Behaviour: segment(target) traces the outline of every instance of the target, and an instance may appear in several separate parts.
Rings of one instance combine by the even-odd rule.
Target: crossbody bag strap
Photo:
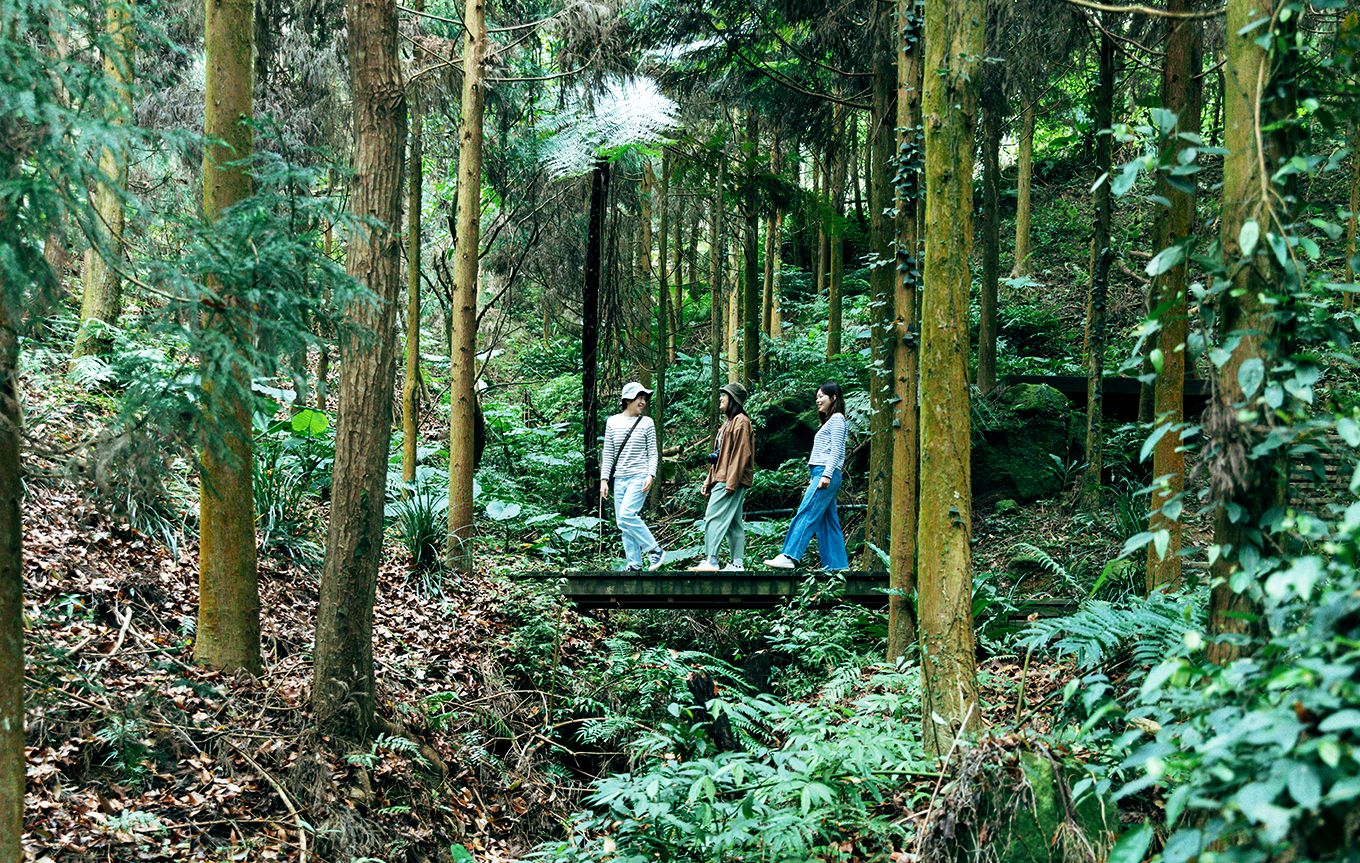
[[[626,434],[616,454],[614,462],[611,467],[608,483],[612,487],[618,463],[631,436],[643,417],[643,415],[639,415]]]

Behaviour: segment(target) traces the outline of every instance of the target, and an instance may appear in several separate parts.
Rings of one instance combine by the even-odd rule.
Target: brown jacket
[[[720,432],[719,460],[710,466],[704,485],[706,491],[720,483],[724,484],[729,492],[734,492],[740,487],[751,487],[753,480],[754,448],[753,428],[749,417],[743,413],[727,421]]]

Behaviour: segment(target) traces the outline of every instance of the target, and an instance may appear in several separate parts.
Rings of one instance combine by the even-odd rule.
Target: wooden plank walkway
[[[741,572],[645,571],[641,572],[530,572],[511,575],[514,580],[558,585],[562,596],[583,610],[611,608],[730,609],[773,608],[799,595],[810,573],[786,571],[760,570]],[[887,573],[854,571],[845,573],[814,573],[813,577],[828,588],[818,605],[853,604],[882,609],[887,603]],[[1070,600],[1030,600],[1028,612],[1047,617],[1070,612],[1075,606]]]

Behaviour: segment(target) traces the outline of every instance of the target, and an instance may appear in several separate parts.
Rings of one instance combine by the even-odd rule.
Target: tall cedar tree
[[[1100,36],[1097,86],[1095,95],[1094,118],[1096,133],[1096,175],[1103,178],[1094,191],[1095,216],[1091,249],[1091,274],[1088,294],[1086,332],[1087,358],[1087,416],[1085,442],[1086,466],[1083,479],[1083,499],[1089,508],[1099,503],[1103,463],[1103,390],[1104,356],[1107,337],[1107,304],[1110,269],[1113,257],[1111,238],[1112,199],[1111,191],[1112,143],[1112,112],[1115,72],[1115,45],[1110,30],[1114,25],[1109,13],[1105,13]]]
[[[10,268],[0,269],[0,860],[22,860],[21,838],[23,833],[25,765],[23,689],[24,671],[23,577],[21,506],[25,488],[20,458],[22,434],[18,370],[20,325],[23,285]],[[0,116],[0,182],[13,183],[25,158],[24,143],[30,136],[22,135],[14,119]],[[19,235],[9,201],[0,199],[0,248],[10,260],[21,259],[13,245]],[[9,33],[0,33],[0,39],[13,38]]]
[[[923,108],[925,135],[925,245],[921,321],[920,474],[931,478],[920,486],[918,549],[919,608],[923,680],[923,733],[927,752],[946,753],[956,736],[979,727],[975,644],[971,604],[972,593],[968,310],[973,219],[972,183],[979,82],[984,38],[985,0],[926,0]]]
[[[485,86],[484,82],[487,35],[484,0],[467,0],[464,18],[465,29],[456,216],[456,245],[453,281],[451,344],[452,372],[450,405],[448,547],[449,562],[460,572],[471,571],[471,544],[474,514],[472,496],[475,461],[477,311]]]
[[[834,136],[828,150],[828,160],[831,166],[829,189],[829,198],[831,205],[830,223],[827,232],[828,251],[827,258],[827,285],[828,307],[827,338],[826,348],[828,358],[841,353],[842,331],[842,297],[844,254],[844,210],[846,199],[847,158],[844,151],[847,141],[847,122],[844,107],[837,102],[834,109]]]
[[[200,493],[199,603],[194,652],[195,660],[223,670],[245,669],[256,673],[260,668],[260,608],[256,551],[252,458],[252,415],[245,372],[237,369],[235,381],[204,381],[205,438],[201,456]],[[205,136],[223,142],[205,148],[203,164],[203,206],[205,218],[213,221],[227,208],[251,196],[251,177],[240,163],[252,154],[254,0],[207,0],[205,7]],[[209,311],[204,325],[230,327],[225,316]]]
[[[652,222],[653,208],[652,197],[655,184],[655,174],[650,160],[645,160],[639,193],[640,215],[639,224],[638,277],[640,288],[640,305],[645,310],[651,306],[652,248]],[[639,357],[638,380],[651,389],[653,385],[653,358],[651,354],[651,325],[629,327],[634,336],[634,352]]]
[[[598,480],[599,464],[597,449],[599,404],[597,391],[599,347],[599,310],[604,229],[610,176],[610,163],[602,158],[596,161],[591,176],[584,275],[582,286],[582,393],[585,466],[585,502],[587,509],[594,512],[601,503]]]
[[[406,251],[407,285],[405,367],[402,394],[402,422],[403,444],[402,475],[404,483],[412,483],[415,479],[419,431],[419,416],[422,379],[420,364],[421,334],[421,261],[423,154],[422,117],[416,94],[411,92],[409,159],[407,183],[407,246]],[[415,9],[423,9],[423,0],[415,0]]]
[[[896,63],[896,148],[894,194],[896,236],[893,275],[893,400],[896,408],[893,428],[889,554],[889,594],[888,658],[893,661],[904,655],[917,639],[911,597],[916,587],[918,508],[919,431],[918,390],[919,347],[917,307],[920,270],[921,156],[921,91],[922,57],[920,0],[896,0],[896,38],[891,43]]]
[[[1296,109],[1295,58],[1286,46],[1292,45],[1298,16],[1280,22],[1277,9],[1286,1],[1229,0],[1226,9],[1226,60],[1224,66],[1224,156],[1220,236],[1225,261],[1234,263],[1231,289],[1222,295],[1218,316],[1220,331],[1230,342],[1234,333],[1240,335],[1227,361],[1218,370],[1216,396],[1207,409],[1206,430],[1210,439],[1210,483],[1215,506],[1213,542],[1223,550],[1213,563],[1209,629],[1216,638],[1207,651],[1213,661],[1225,663],[1240,655],[1240,643],[1220,639],[1250,633],[1259,628],[1259,608],[1248,585],[1233,585],[1233,577],[1250,549],[1264,545],[1262,519],[1273,509],[1283,505],[1288,471],[1283,448],[1257,455],[1252,452],[1258,440],[1259,407],[1249,407],[1240,372],[1249,363],[1262,363],[1268,371],[1275,357],[1284,355],[1286,333],[1277,328],[1272,298],[1281,288],[1284,276],[1271,251],[1266,232],[1278,233],[1292,215],[1279,209],[1288,198],[1270,177],[1291,156],[1291,124]],[[1251,250],[1243,250],[1243,225],[1256,224],[1260,239]],[[1256,40],[1269,36],[1285,54],[1273,56]]]
[[[777,317],[777,290],[782,224],[781,213],[778,207],[774,207],[765,219],[764,268],[760,326],[762,334],[760,357],[760,372],[762,376],[768,371],[768,347],[765,339],[776,338],[775,328]],[[780,172],[781,164],[779,136],[777,130],[772,135],[770,150],[770,173],[777,176]]]
[[[724,293],[722,284],[725,238],[723,232],[723,188],[725,180],[726,152],[719,152],[718,156],[709,224],[710,344],[710,420],[712,444],[716,444],[717,432],[721,424],[719,409],[719,388],[721,384],[720,359],[720,348],[723,336],[722,298]]]
[[[1154,385],[1154,414],[1157,424],[1171,428],[1158,439],[1153,454],[1153,475],[1157,484],[1151,499],[1150,531],[1166,530],[1169,536],[1165,551],[1159,554],[1155,545],[1148,546],[1146,584],[1149,592],[1159,586],[1180,587],[1182,530],[1179,514],[1162,506],[1177,508],[1185,486],[1185,459],[1179,430],[1184,421],[1184,389],[1186,369],[1188,250],[1186,260],[1153,279],[1151,304],[1159,325],[1156,348],[1161,358]],[[1179,134],[1198,134],[1200,128],[1198,30],[1196,19],[1169,18],[1161,86],[1163,107],[1177,115],[1176,133],[1167,139],[1172,164],[1180,164],[1178,156],[1190,146]],[[1195,174],[1176,177],[1174,184],[1166,174],[1159,177],[1159,192],[1169,203],[1159,219],[1158,248],[1189,244],[1194,230]],[[1192,0],[1168,0],[1167,12],[1179,16],[1192,10]]]
[[[1002,73],[998,67],[993,66],[984,70],[981,97],[982,133],[981,155],[983,160],[982,183],[983,200],[980,208],[982,249],[981,256],[980,313],[978,335],[976,384],[980,394],[987,395],[996,386],[997,308],[999,276],[1000,170],[999,157],[1005,101]]]
[[[758,258],[759,218],[757,207],[756,172],[759,143],[758,125],[755,112],[748,110],[745,114],[744,154],[746,187],[743,205],[745,223],[744,240],[743,312],[742,343],[743,359],[741,379],[749,390],[759,378],[761,319],[761,282]]]
[[[92,253],[88,256],[80,314],[81,325],[74,342],[73,357],[108,353],[112,346],[111,340],[102,333],[102,325],[115,325],[121,312],[121,274],[104,257],[119,263],[123,257],[125,218],[124,199],[127,193],[128,159],[122,147],[105,146],[101,150],[100,171],[103,176],[97,185],[95,195],[96,220],[94,226],[106,248],[104,253]],[[103,65],[114,99],[109,119],[112,123],[120,124],[129,120],[133,107],[132,84],[135,66],[134,0],[108,0]]]
[[[861,566],[868,571],[879,569],[878,550],[887,550],[891,516],[892,430],[892,341],[893,259],[894,226],[890,214],[893,201],[893,153],[895,146],[897,64],[893,53],[895,12],[890,6],[878,6],[871,31],[872,106],[868,130],[869,174],[869,236],[871,253],[878,263],[870,273],[871,294],[870,443],[864,547]]]
[[[657,294],[658,302],[656,314],[658,338],[657,351],[656,385],[652,401],[652,411],[656,434],[656,444],[659,452],[663,448],[666,390],[666,370],[671,341],[669,307],[671,300],[667,272],[668,235],[670,212],[668,196],[672,166],[669,152],[663,149],[661,176],[657,192],[658,226],[658,256],[659,260]],[[656,505],[661,499],[662,476],[663,466],[659,464],[650,495],[651,502]]]
[[[364,738],[372,727],[375,706],[372,625],[378,567],[382,551],[383,515],[395,372],[395,319],[401,284],[401,244],[400,227],[407,106],[400,76],[395,0],[350,0],[346,7],[353,114],[353,170],[351,211],[364,226],[350,238],[346,271],[375,296],[375,303],[353,303],[345,310],[347,326],[340,339],[340,393],[327,546],[319,591],[312,702],[319,727],[337,734]]]
[[[1029,275],[1032,271],[1030,253],[1031,237],[1032,190],[1033,168],[1033,141],[1035,128],[1037,96],[1027,101],[1020,115],[1020,121],[1017,133],[1017,159],[1016,163],[1017,183],[1016,236],[1014,250],[1014,261],[1011,274],[1013,278]]]

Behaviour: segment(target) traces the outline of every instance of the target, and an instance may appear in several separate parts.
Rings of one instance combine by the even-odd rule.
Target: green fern
[[[1036,620],[1027,627],[1020,641],[1022,648],[1050,651],[1061,657],[1074,657],[1081,669],[1091,669],[1106,663],[1122,652],[1128,651],[1137,665],[1146,667],[1155,664],[1173,648],[1182,643],[1187,633],[1201,630],[1204,624],[1205,602],[1202,593],[1170,594],[1158,591],[1145,598],[1137,597],[1120,604],[1095,600],[1084,602],[1076,612],[1068,616]]]

